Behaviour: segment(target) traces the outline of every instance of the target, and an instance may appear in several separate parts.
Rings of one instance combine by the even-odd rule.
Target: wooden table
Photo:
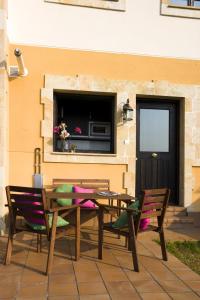
[[[117,200],[118,206],[121,206],[121,202],[128,204],[132,201],[135,200],[135,197],[129,195],[124,193],[120,194],[114,194],[114,192],[112,192],[104,191],[108,194],[102,195],[102,194],[97,192],[91,193],[77,193],[71,192],[73,193],[57,192],[51,192],[47,191],[46,194],[47,199],[57,199],[61,198],[72,199],[84,199],[79,203],[82,204],[90,200],[98,206],[100,203],[101,205],[100,200],[106,200],[104,199],[113,200]]]

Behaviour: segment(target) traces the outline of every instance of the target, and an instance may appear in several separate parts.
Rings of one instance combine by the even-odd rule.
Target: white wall
[[[76,49],[140,54],[167,57],[174,57],[194,59],[200,59],[200,19],[192,19],[160,16],[160,0],[127,0],[126,8],[126,12],[121,12],[58,4],[45,2],[42,0],[8,0],[9,4],[8,21],[8,29],[10,42],[12,43]]]

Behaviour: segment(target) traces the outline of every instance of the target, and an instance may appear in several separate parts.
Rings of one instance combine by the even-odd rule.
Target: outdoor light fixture
[[[133,120],[133,109],[130,105],[129,103],[129,99],[127,99],[127,101],[123,106],[123,120],[125,121],[129,121]]]
[[[11,66],[9,67],[8,72],[9,77],[17,77],[21,76],[23,77],[28,75],[28,70],[25,68],[23,59],[21,50],[17,48],[14,50],[14,54],[16,57],[18,66]]]

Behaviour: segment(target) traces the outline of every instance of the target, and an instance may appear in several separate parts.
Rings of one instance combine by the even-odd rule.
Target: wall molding
[[[125,8],[126,0],[44,0],[45,2],[49,2],[53,3],[70,5],[81,6],[92,8],[97,8],[110,10],[125,11]]]

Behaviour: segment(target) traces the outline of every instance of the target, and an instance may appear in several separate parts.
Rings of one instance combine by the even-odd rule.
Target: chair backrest
[[[136,233],[138,232],[141,220],[149,218],[156,218],[157,216],[157,226],[155,227],[162,228],[166,210],[168,204],[170,193],[170,189],[166,188],[162,188],[160,189],[146,189],[142,191],[142,195],[140,203],[139,208],[140,213],[138,215],[136,219],[135,225],[136,229]]]
[[[7,186],[6,189],[7,198],[10,217],[10,221],[16,230],[16,223],[15,225],[16,216],[22,216],[29,225],[30,223],[45,226],[44,230],[48,235],[49,231],[48,217],[46,211],[48,209],[46,200],[45,191],[44,189],[27,187],[15,186]],[[33,231],[38,231],[36,230],[30,230]]]
[[[58,185],[67,184],[71,184],[75,186],[75,185],[83,188],[88,188],[96,190],[109,190],[110,188],[110,183],[109,179],[53,179],[52,181],[53,187],[57,187]]]

